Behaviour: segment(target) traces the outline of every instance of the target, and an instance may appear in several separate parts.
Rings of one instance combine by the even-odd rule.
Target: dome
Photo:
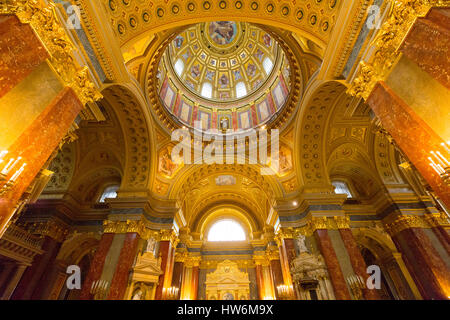
[[[203,129],[231,129],[238,131],[260,126],[270,121],[281,111],[289,95],[290,81],[289,63],[281,47],[270,34],[258,27],[248,23],[228,21],[217,21],[194,25],[178,35],[171,41],[161,59],[158,71],[158,88],[161,101],[169,113],[181,124],[193,127],[195,121],[201,121]]]

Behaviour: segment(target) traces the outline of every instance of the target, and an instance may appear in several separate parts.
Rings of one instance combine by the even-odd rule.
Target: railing
[[[40,249],[42,244],[42,238],[36,236],[31,234],[25,230],[13,224],[11,224],[7,229],[5,232],[4,237],[6,238],[10,238],[7,240],[11,241],[15,241],[15,240],[20,242],[25,243],[33,247]]]

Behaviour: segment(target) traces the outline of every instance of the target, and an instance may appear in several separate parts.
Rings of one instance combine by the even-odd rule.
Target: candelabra
[[[164,296],[166,300],[178,300],[178,298],[179,288],[175,287],[168,287],[170,288],[165,288],[164,287],[163,292],[164,290],[163,295]]]
[[[8,180],[9,175],[16,166],[22,159],[22,157],[17,158],[10,158],[9,162],[6,164],[0,172],[0,196],[3,196],[12,189],[17,179],[22,173],[24,169],[27,164],[23,163],[19,169],[15,171]],[[5,150],[0,152],[0,165],[4,161],[3,159],[8,152]]]
[[[293,293],[293,289],[292,285],[278,285],[277,288],[278,296],[280,300],[292,300]]]
[[[94,300],[106,300],[109,288],[109,282],[105,280],[97,280],[92,283],[90,293],[94,296]]]
[[[431,156],[427,158],[431,161],[430,162],[429,165],[434,169],[436,173],[438,173],[443,181],[446,185],[450,186],[450,163],[446,157],[442,155],[443,154],[439,151],[430,151]],[[441,145],[445,151],[449,154],[450,154],[450,150],[448,146],[450,146],[450,141],[445,142],[447,143],[441,143]]]
[[[362,300],[363,295],[362,290],[365,286],[364,279],[359,275],[352,275],[348,277],[347,278],[347,282],[350,288],[352,293],[356,300]]]

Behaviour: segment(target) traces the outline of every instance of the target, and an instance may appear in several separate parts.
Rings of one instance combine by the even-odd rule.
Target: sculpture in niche
[[[153,253],[153,255],[155,250],[156,244],[156,240],[152,237],[148,239],[147,244],[146,251],[144,252]]]
[[[296,243],[300,253],[304,252],[308,253],[309,251],[306,245],[306,237],[303,235],[299,235],[297,239],[296,238]]]
[[[222,131],[225,131],[229,129],[229,121],[227,117],[222,117],[220,120],[220,126]]]

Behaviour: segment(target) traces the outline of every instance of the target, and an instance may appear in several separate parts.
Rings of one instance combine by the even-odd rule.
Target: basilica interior
[[[450,52],[450,1],[444,0],[66,0],[2,0],[0,9],[0,300],[450,300]],[[184,156],[175,159],[181,139],[173,136],[182,131]],[[202,157],[209,151],[214,159]],[[260,143],[266,131],[266,145]]]

